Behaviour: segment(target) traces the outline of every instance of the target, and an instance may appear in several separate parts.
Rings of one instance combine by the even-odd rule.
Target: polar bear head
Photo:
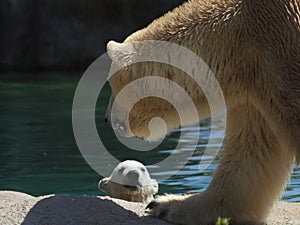
[[[162,56],[174,55],[169,52],[174,52],[173,46],[165,45],[155,42],[152,44],[146,41],[134,42],[129,42],[118,43],[114,41],[110,41],[107,45],[107,50],[108,54],[112,60],[111,72],[109,78],[109,82],[112,89],[112,97],[107,112],[107,119],[114,129],[124,136],[132,136],[141,137],[150,141],[159,139],[165,136],[168,132],[177,127],[196,124],[200,119],[188,119],[183,124],[182,115],[184,114],[186,118],[191,118],[191,104],[186,99],[182,92],[174,91],[174,87],[179,88],[190,97],[191,101],[196,105],[196,113],[201,110],[206,113],[210,111],[207,106],[207,101],[201,89],[191,77],[187,76],[184,71],[167,63],[161,63],[161,61],[145,61],[141,60],[147,55],[156,59]],[[180,54],[175,56],[181,62],[193,63],[190,60],[184,59],[184,54]],[[184,112],[179,114],[178,109]],[[139,99],[136,102],[132,99]],[[171,57],[171,61],[175,57]]]

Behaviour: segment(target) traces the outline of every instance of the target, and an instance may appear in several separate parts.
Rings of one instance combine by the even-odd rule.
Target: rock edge
[[[11,225],[30,225],[49,224],[53,225],[57,224],[80,225],[84,224],[87,225],[91,224],[104,225],[112,224],[115,225],[162,225],[167,225],[168,223],[149,216],[145,213],[145,204],[139,203],[129,202],[104,196],[75,196],[53,195],[34,197],[24,193],[9,191],[0,191],[0,224]],[[268,225],[300,225],[300,203],[294,203],[278,202],[270,214],[268,221]]]

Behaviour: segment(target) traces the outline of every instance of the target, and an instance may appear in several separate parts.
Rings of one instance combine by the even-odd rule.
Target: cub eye
[[[123,173],[125,169],[126,168],[122,167],[118,170],[119,173]]]
[[[145,169],[145,168],[144,169],[143,167],[139,169],[143,172],[147,171]]]

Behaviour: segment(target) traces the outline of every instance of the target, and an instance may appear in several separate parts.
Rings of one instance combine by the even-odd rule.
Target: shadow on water
[[[73,97],[80,75],[65,75],[58,73],[51,74],[40,74],[38,79],[25,74],[4,74],[0,75],[0,168],[0,190],[13,190],[25,192],[37,196],[51,193],[73,195],[98,195],[105,194],[97,190],[97,183],[101,176],[91,169],[81,155],[76,145],[73,134],[71,115]],[[138,160],[148,165],[158,162],[168,156],[176,146],[181,131],[186,140],[180,140],[187,142],[192,136],[197,134],[198,128],[193,127],[175,131],[169,136],[164,141],[159,147],[149,152],[138,152],[125,148],[118,140],[111,129],[104,122],[104,114],[110,94],[110,89],[107,84],[99,95],[96,111],[96,122],[100,138],[113,156],[120,160],[133,159]],[[196,192],[205,190],[211,180],[212,174],[217,165],[213,164],[204,172],[199,172],[198,166],[211,131],[218,139],[218,128],[211,128],[207,125],[200,128],[200,137],[197,149],[188,163],[177,174],[166,180],[160,182],[160,193],[168,192],[173,193]],[[300,169],[295,166],[295,170],[284,194],[284,199],[291,202],[300,201]],[[107,166],[105,161],[100,161],[99,165]],[[171,174],[173,171],[164,171],[163,174]],[[216,146],[208,146],[213,149]],[[187,147],[185,151],[191,150]]]

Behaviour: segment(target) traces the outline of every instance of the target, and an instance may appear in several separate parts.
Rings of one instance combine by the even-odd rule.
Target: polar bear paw
[[[177,224],[192,225],[200,224],[202,225],[211,224],[215,222],[218,217],[214,218],[215,214],[211,214],[204,206],[203,202],[201,202],[202,194],[196,194],[194,195],[167,195],[161,196],[152,201],[146,208],[148,213],[153,216],[160,218],[169,222]]]

